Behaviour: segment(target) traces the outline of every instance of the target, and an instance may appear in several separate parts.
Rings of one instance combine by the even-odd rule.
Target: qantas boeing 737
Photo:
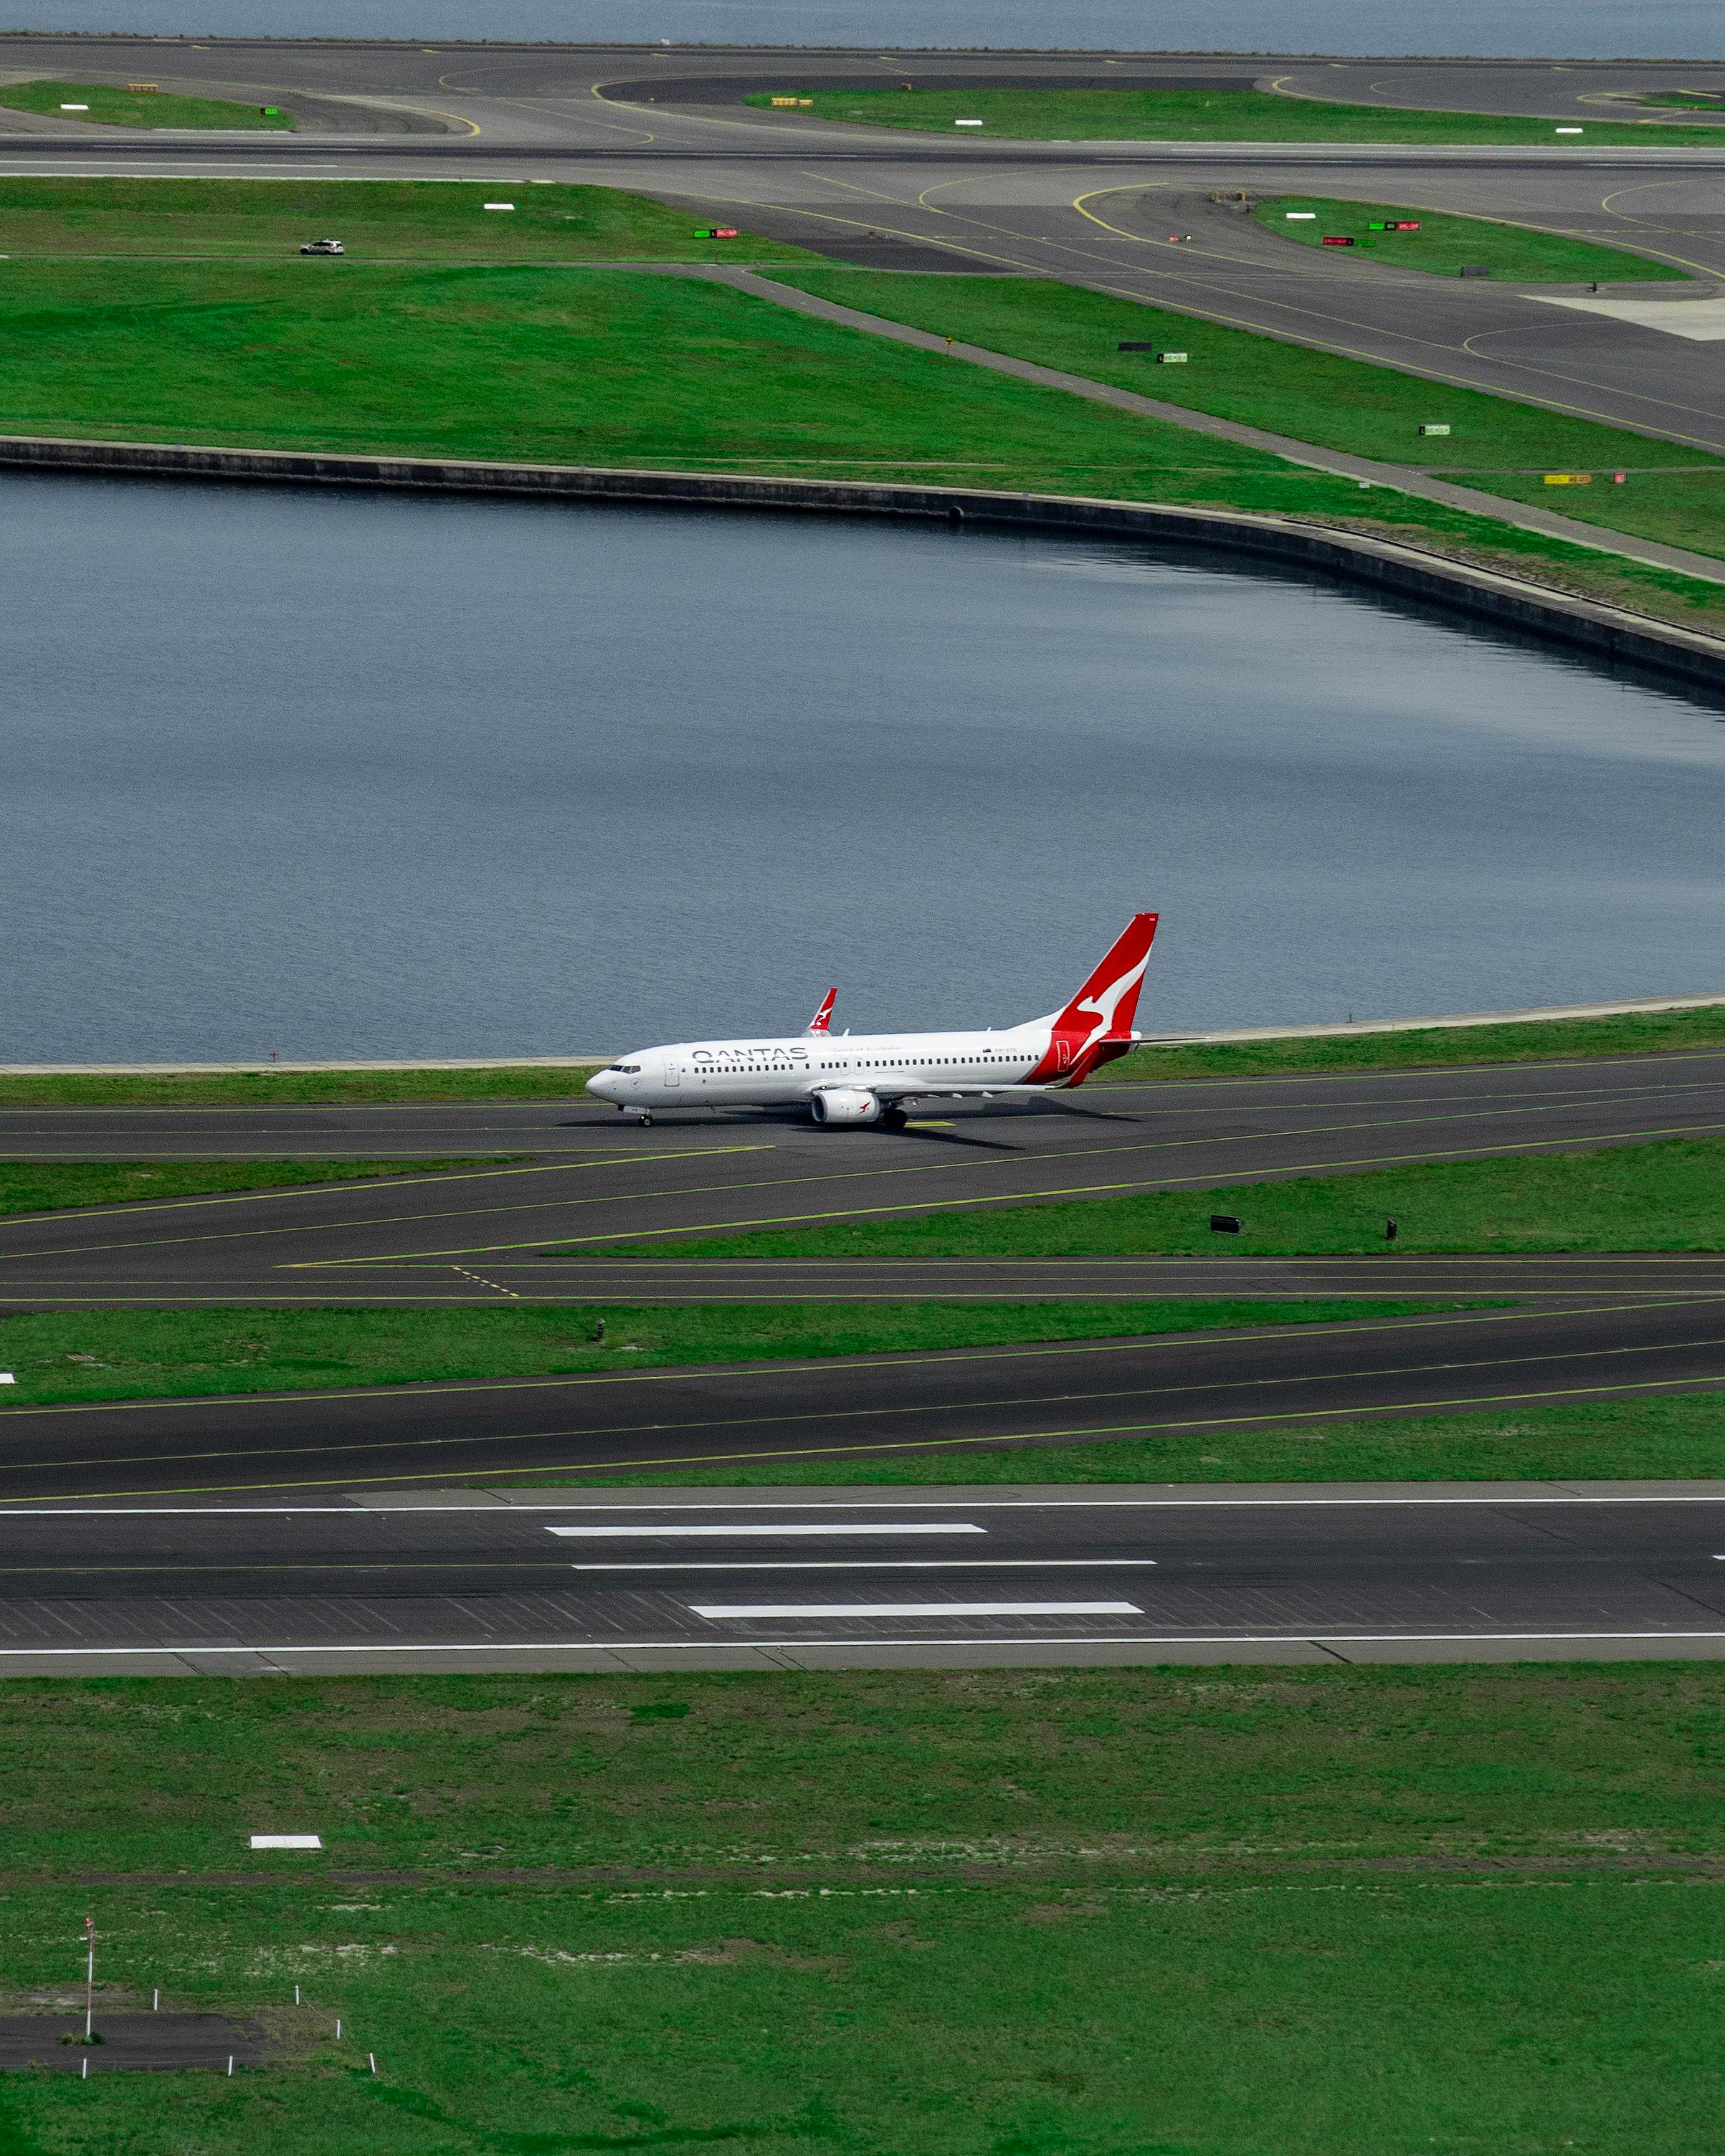
[[[1080,1085],[1099,1066],[1126,1053],[1142,1037],[1130,1028],[1158,916],[1137,914],[1074,998],[1058,1012],[1000,1031],[836,1036],[828,1030],[834,993],[831,991],[809,1030],[796,1037],[673,1044],[635,1052],[590,1078],[587,1091],[648,1125],[656,1110],[698,1106],[805,1109],[819,1125],[904,1127],[907,1104],[919,1099],[1014,1097]]]

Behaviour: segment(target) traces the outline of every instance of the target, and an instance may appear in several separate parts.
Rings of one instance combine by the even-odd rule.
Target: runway
[[[1725,389],[1706,341],[1682,332],[1682,308],[1725,291],[1725,223],[1717,206],[1725,144],[1676,145],[1650,125],[1645,146],[1527,147],[958,141],[744,106],[747,90],[782,88],[787,72],[832,82],[1238,84],[1362,103],[1542,115],[1581,126],[1650,116],[1622,98],[1668,85],[1669,67],[1590,64],[1565,69],[1476,64],[1121,60],[1100,76],[1094,58],[501,49],[481,49],[66,41],[0,38],[0,72],[147,69],[166,87],[310,103],[299,135],[196,140],[0,115],[0,171],[577,179],[646,192],[855,264],[1055,277],[1419,373],[1725,453]],[[1613,294],[1663,302],[1662,327],[1552,304],[1579,291],[1419,275],[1352,254],[1291,246],[1209,198],[1241,189],[1346,196],[1496,218],[1599,239],[1690,270],[1696,282],[1643,286],[1630,260]],[[1684,64],[1691,86],[1725,85],[1725,66]]]
[[[615,1491],[580,1498],[438,1491],[419,1502],[352,1497],[288,1511],[269,1504],[20,1510],[0,1516],[0,1675],[23,1676],[939,1666],[1052,1663],[1357,1662],[1694,1656],[1725,1654],[1725,1484],[1666,1485],[1361,1486],[1346,1489],[1070,1486],[822,1492]]]

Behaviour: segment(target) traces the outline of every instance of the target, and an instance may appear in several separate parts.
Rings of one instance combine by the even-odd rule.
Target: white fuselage
[[[821,1089],[855,1088],[891,1099],[950,1091],[975,1092],[1021,1086],[1048,1051],[1050,1027],[1047,1020],[995,1031],[746,1039],[667,1045],[631,1053],[588,1081],[588,1091],[626,1111],[692,1106],[806,1106]]]

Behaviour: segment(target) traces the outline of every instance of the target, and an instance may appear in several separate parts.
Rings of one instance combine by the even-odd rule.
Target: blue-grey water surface
[[[1211,0],[16,0],[8,28],[190,36],[642,43],[1017,49],[1087,49],[1285,54],[1711,59],[1721,54],[1722,18],[1716,0],[1641,0],[1631,8],[1609,0],[1389,0],[1365,8],[1342,0],[1235,0],[1222,9]]]
[[[1,478],[0,1062],[564,1052],[734,1029],[797,1028],[837,981],[841,1025],[1006,1022],[1057,1004],[1133,909],[1164,913],[1140,1024],[1157,1029],[1499,1008],[1725,987],[1725,721],[1681,693],[1295,578],[1078,541],[793,518],[15,475]]]

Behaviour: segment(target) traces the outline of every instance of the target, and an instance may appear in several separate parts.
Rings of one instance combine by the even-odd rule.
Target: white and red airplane
[[[835,1036],[827,1029],[836,991],[830,993],[808,1032],[794,1037],[672,1044],[634,1052],[589,1079],[588,1091],[648,1125],[655,1111],[698,1107],[804,1108],[819,1125],[904,1127],[906,1104],[919,1099],[1014,1097],[1080,1085],[1097,1067],[1125,1054],[1143,1036],[1130,1029],[1159,916],[1138,913],[1074,998],[1058,1012],[1002,1030]]]

